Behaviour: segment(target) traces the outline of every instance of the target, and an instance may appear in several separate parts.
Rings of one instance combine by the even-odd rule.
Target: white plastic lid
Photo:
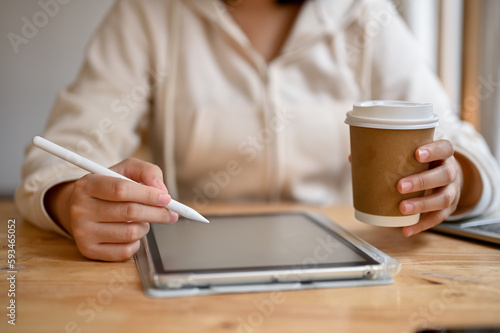
[[[345,123],[351,126],[385,129],[423,129],[437,127],[439,123],[439,116],[433,113],[433,108],[431,103],[415,103],[403,101],[386,101],[381,100],[377,101],[367,101],[354,104],[352,111],[347,112]]]

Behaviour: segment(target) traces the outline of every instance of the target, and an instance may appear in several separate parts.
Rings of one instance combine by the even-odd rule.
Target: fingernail
[[[405,211],[404,213],[406,214],[410,214],[414,212],[415,208],[415,207],[412,203],[408,202],[407,201],[404,205]]]
[[[405,181],[401,184],[402,189],[402,193],[407,193],[411,191],[413,186],[413,184],[411,182]]]
[[[172,223],[172,224],[178,221],[179,217],[179,216],[176,212],[170,211],[171,217],[170,223]]]
[[[170,195],[169,195],[165,193],[161,193],[159,197],[159,204],[163,206],[167,204],[171,200]]]
[[[419,149],[419,160],[422,162],[426,162],[428,159],[430,155],[429,151],[426,149]]]
[[[405,234],[406,237],[408,237],[412,236],[415,232],[413,229],[409,229],[408,231],[408,228]]]

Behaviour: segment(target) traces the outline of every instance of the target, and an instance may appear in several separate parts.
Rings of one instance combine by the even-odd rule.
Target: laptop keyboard
[[[470,227],[470,229],[477,229],[485,231],[496,234],[500,236],[500,223],[490,223],[492,224],[477,225],[473,227]]]

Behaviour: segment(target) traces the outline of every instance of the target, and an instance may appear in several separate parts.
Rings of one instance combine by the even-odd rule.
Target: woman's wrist
[[[71,181],[58,184],[49,189],[46,193],[44,197],[44,205],[47,212],[52,219],[56,223],[67,232],[72,235],[72,232],[70,222],[70,202],[71,194],[73,190],[74,181]]]
[[[462,188],[460,198],[455,214],[462,214],[468,211],[473,209],[478,203],[481,197],[483,190],[483,185],[480,173],[474,164],[468,158],[463,155],[459,153],[455,152],[454,155],[456,159],[459,164],[462,171]]]

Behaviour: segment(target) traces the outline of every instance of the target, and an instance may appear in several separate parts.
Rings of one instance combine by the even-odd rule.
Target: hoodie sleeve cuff
[[[477,204],[470,210],[461,214],[453,215],[450,216],[445,220],[450,221],[454,221],[472,217],[480,215],[486,212],[491,205],[492,200],[494,195],[493,183],[488,172],[486,170],[486,166],[481,163],[465,150],[457,148],[456,151],[461,154],[474,164],[478,171],[480,175],[482,183],[483,189],[481,196]]]
[[[34,199],[34,204],[35,214],[38,218],[38,225],[46,230],[51,231],[70,239],[74,239],[68,232],[52,219],[48,213],[44,204],[44,199],[46,194],[48,190],[57,185],[65,182],[72,181],[76,180],[82,177],[83,174],[80,172],[75,172],[66,174],[46,184],[44,188],[36,192]]]

